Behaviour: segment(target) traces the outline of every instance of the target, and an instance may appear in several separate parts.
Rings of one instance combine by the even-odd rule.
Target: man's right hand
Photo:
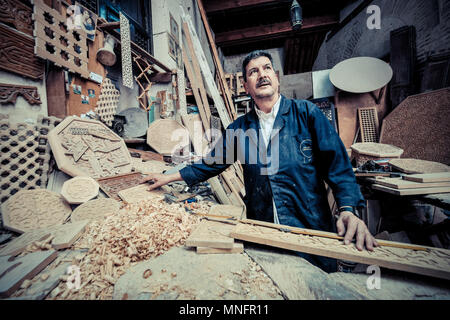
[[[153,190],[174,181],[180,181],[182,180],[181,176],[179,172],[173,174],[151,173],[145,176],[140,182],[140,184],[148,182],[149,181],[154,183],[150,184],[148,190],[149,191]]]

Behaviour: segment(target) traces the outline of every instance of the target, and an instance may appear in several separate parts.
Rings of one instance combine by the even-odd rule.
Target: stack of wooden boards
[[[235,241],[230,235],[238,219],[241,219],[245,213],[243,207],[228,205],[217,205],[212,207],[211,208],[207,219],[202,220],[196,228],[186,240],[185,246],[190,247],[195,247],[198,254],[199,253],[205,254],[218,253],[224,254],[231,253],[243,253],[243,244]]]
[[[227,128],[230,123],[237,118],[236,112],[220,61],[218,55],[206,16],[201,1],[197,1],[205,27],[211,48],[214,63],[216,68],[218,80],[218,87],[215,83],[213,73],[209,66],[199,38],[196,33],[194,25],[189,15],[182,14],[183,23],[182,27],[183,33],[183,46],[182,50],[184,66],[186,70],[186,77],[190,82],[197,106],[199,110],[199,115],[182,115],[182,120],[189,132],[195,152],[199,155],[204,155],[206,152],[205,144],[210,148],[215,141],[212,136],[213,129],[221,131],[221,128],[216,128],[213,124],[211,111],[208,99],[208,94],[210,95],[214,103],[215,108],[218,112],[222,128]],[[213,177],[208,181],[215,195],[222,204],[227,204],[239,206],[244,206],[243,198],[245,194],[242,168],[239,163],[234,163],[228,170],[217,177]],[[222,90],[223,99],[219,90]]]
[[[382,177],[370,178],[369,180],[375,183],[372,187],[376,190],[387,192],[396,195],[404,196],[405,195],[422,195],[440,193],[450,193],[450,172],[445,172],[441,173],[417,174],[408,175],[404,175],[403,178],[394,178]]]

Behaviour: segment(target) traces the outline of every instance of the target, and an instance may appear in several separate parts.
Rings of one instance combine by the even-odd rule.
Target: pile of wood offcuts
[[[139,262],[162,254],[174,246],[182,246],[192,230],[199,221],[198,217],[187,212],[181,203],[168,205],[162,201],[144,200],[131,204],[127,204],[115,214],[109,215],[102,221],[93,221],[87,228],[86,232],[74,245],[73,249],[88,249],[87,253],[77,263],[80,269],[81,277],[81,286],[79,290],[69,289],[66,282],[62,281],[46,299],[111,299],[116,280],[125,273],[128,268]]]

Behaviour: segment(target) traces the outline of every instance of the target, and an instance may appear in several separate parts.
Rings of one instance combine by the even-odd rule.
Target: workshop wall
[[[36,87],[42,103],[39,105],[30,105],[20,94],[17,98],[15,103],[1,104],[0,107],[0,113],[9,115],[9,122],[14,123],[24,122],[31,123],[35,123],[39,115],[47,116],[47,109],[46,86],[45,79],[40,81],[34,81],[21,76],[4,71],[0,71],[0,83],[21,85],[22,86],[32,86]]]
[[[387,56],[390,50],[390,32],[404,26],[416,26],[417,59],[419,63],[425,61],[429,55],[444,53],[450,53],[450,26],[448,22],[450,17],[450,2],[443,0],[375,0],[370,4],[379,6],[381,10],[381,29],[371,29],[367,28],[367,20],[370,16],[365,10],[361,12],[328,41],[323,43],[313,67],[313,71],[327,69],[348,58],[360,56],[370,56],[380,58]],[[349,10],[346,10],[347,15]]]

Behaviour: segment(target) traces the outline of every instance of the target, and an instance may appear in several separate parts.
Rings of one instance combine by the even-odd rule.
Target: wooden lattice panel
[[[378,142],[379,134],[379,123],[377,113],[377,107],[369,107],[367,108],[358,108],[358,113],[361,132],[361,142]]]
[[[120,93],[110,79],[104,78],[101,88],[101,92],[97,102],[97,105],[94,111],[99,115],[101,120],[109,126],[111,126],[113,120],[116,113],[119,100],[120,96]]]
[[[50,154],[44,141],[40,139],[40,134],[37,127],[27,124],[10,124],[7,118],[0,120],[1,151],[0,158],[0,171],[1,181],[0,188],[1,203],[5,202],[8,198],[23,189],[45,188],[48,177],[50,158]]]
[[[67,22],[67,18],[56,10],[48,6],[41,0],[34,0],[33,19],[35,22],[34,28],[35,44],[35,54],[40,57],[54,62],[56,65],[68,68],[71,71],[79,74],[86,79],[89,78],[88,62],[86,41],[87,35],[85,31],[81,29],[69,28]]]
[[[38,141],[41,148],[45,150],[45,161],[43,161],[41,165],[43,170],[41,176],[41,186],[46,187],[48,179],[48,175],[52,170],[54,163],[52,156],[51,149],[47,136],[50,130],[51,130],[61,122],[62,120],[59,118],[51,116],[44,116],[40,115],[37,119],[37,128],[39,132]]]
[[[93,178],[98,178],[111,176],[119,174],[131,172],[131,158],[124,141],[117,135],[100,121],[83,119],[73,116],[68,117],[49,133],[48,138],[59,169],[69,175],[74,176],[89,176]]]
[[[31,230],[61,224],[69,217],[72,211],[69,204],[58,194],[45,189],[38,189],[34,190],[21,190],[2,204],[1,208],[4,227],[13,231],[21,233]]]

